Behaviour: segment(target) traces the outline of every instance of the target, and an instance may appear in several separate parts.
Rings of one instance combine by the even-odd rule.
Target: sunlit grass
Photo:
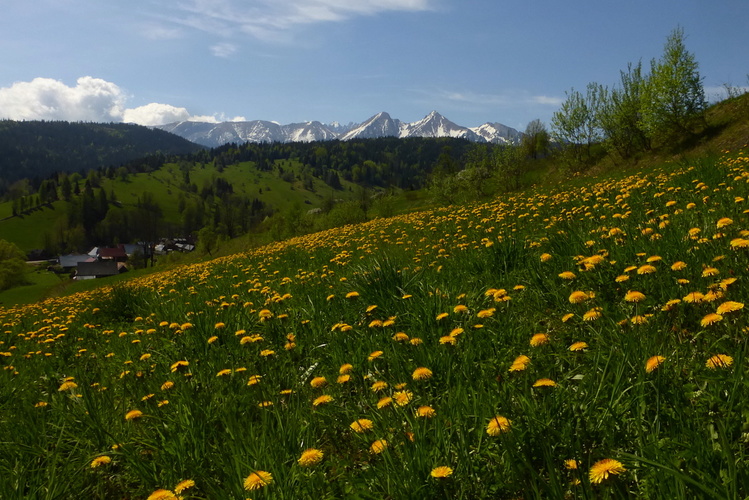
[[[529,191],[470,206],[443,208],[329,230],[63,298],[1,310],[0,467],[0,497],[168,498],[171,493],[187,498],[742,498],[749,494],[747,466],[747,300],[749,156],[728,153],[719,161],[651,171],[566,189]]]

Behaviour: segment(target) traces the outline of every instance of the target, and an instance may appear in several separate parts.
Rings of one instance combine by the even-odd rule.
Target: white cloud
[[[172,106],[172,105],[156,103],[151,103],[135,108],[125,110],[122,117],[122,121],[129,123],[134,123],[142,125],[151,126],[160,125],[180,121],[185,121],[191,119],[190,114],[186,108]]]
[[[192,116],[186,108],[160,103],[151,103],[133,108],[125,107],[129,97],[117,84],[89,76],[85,76],[78,79],[75,86],[71,87],[60,81],[48,78],[36,78],[29,82],[17,82],[8,87],[0,87],[0,119],[25,120],[52,120],[98,122],[124,122],[150,126],[185,120],[215,122],[227,120],[222,113],[205,116]],[[234,117],[232,121],[244,121],[244,117]]]
[[[120,121],[123,113],[126,96],[116,84],[88,76],[78,78],[75,87],[69,87],[60,81],[48,78],[36,78],[30,82],[17,82],[9,87],[0,88],[0,114],[4,118],[20,120],[39,120],[95,121],[99,122]]]
[[[223,37],[238,33],[246,33],[263,40],[278,41],[284,38],[282,33],[297,26],[325,22],[337,22],[346,20],[356,16],[373,15],[385,12],[400,11],[408,11],[413,12],[431,10],[437,0],[248,0],[186,0],[177,7],[177,15],[172,14],[167,20],[174,24],[199,30]],[[217,54],[220,58],[225,56]]]
[[[226,42],[216,44],[209,48],[215,57],[228,58],[237,51],[238,47],[234,44]]]
[[[441,99],[450,102],[456,102],[474,105],[490,105],[503,107],[521,105],[531,105],[558,106],[565,100],[559,97],[532,95],[525,91],[508,91],[503,93],[493,94],[476,93],[470,91],[464,92],[446,91],[442,90],[433,94],[434,98]]]

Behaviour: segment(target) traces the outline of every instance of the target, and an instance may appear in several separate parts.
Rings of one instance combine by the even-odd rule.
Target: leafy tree
[[[668,142],[677,135],[688,136],[693,135],[696,122],[706,108],[706,101],[697,63],[693,54],[686,50],[684,30],[678,27],[668,36],[661,59],[651,61],[651,74],[643,94],[642,107],[642,119],[643,127],[651,138],[661,144]]]
[[[0,290],[4,290],[24,283],[24,276],[26,271],[25,256],[21,249],[14,244],[0,238]]]
[[[647,79],[642,73],[642,66],[640,62],[636,66],[628,65],[627,71],[620,72],[620,86],[612,89],[607,93],[602,101],[597,118],[598,123],[605,137],[604,143],[609,152],[616,153],[623,158],[628,158],[637,152],[650,149],[650,141],[642,126],[642,116],[641,107],[643,99],[643,93],[647,84]]]
[[[566,159],[572,164],[580,165],[591,158],[591,146],[602,139],[602,133],[596,118],[605,99],[606,89],[599,84],[591,83],[587,86],[585,95],[573,89],[566,93],[567,97],[560,110],[554,113],[552,117],[552,133],[557,140],[565,144]]]
[[[546,126],[540,119],[533,119],[527,126],[521,142],[521,146],[525,155],[531,158],[536,159],[546,153],[548,149],[550,140]]]

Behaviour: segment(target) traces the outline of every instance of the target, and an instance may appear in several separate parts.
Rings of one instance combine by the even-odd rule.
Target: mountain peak
[[[194,142],[210,147],[216,147],[229,142],[302,142],[320,141],[336,139],[344,141],[354,139],[388,137],[449,137],[462,138],[476,142],[516,143],[522,135],[516,130],[499,123],[487,123],[478,127],[470,128],[459,125],[451,121],[433,109],[427,116],[417,122],[405,123],[391,117],[389,113],[382,110],[359,125],[351,123],[345,127],[336,122],[327,125],[314,120],[284,125],[273,122],[257,120],[252,121],[212,123],[185,122],[173,123],[156,127],[174,133]]]

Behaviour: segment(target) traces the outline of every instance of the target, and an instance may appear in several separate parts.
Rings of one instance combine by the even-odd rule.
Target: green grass
[[[0,305],[7,307],[22,304],[28,304],[37,302],[47,297],[47,294],[50,290],[61,282],[61,278],[53,273],[47,271],[45,266],[39,266],[28,272],[25,277],[27,283],[23,285],[6,290],[0,292]],[[62,275],[62,279],[68,280],[68,275]]]
[[[440,208],[330,230],[152,274],[131,275],[103,288],[86,282],[74,285],[79,293],[52,298],[44,303],[0,309],[0,405],[0,498],[143,498],[190,478],[196,484],[180,494],[185,498],[669,498],[745,498],[749,493],[749,459],[746,442],[749,385],[745,271],[749,264],[748,155],[739,154],[586,183],[514,193],[484,203]],[[306,468],[298,461],[307,448],[321,450],[323,460]],[[431,476],[436,467],[449,467],[452,474],[439,479]],[[257,471],[270,473],[271,482],[252,482]],[[352,422],[370,420],[372,428],[361,433]],[[92,461],[104,455],[112,461],[92,468]],[[608,463],[608,478],[595,472]]]

